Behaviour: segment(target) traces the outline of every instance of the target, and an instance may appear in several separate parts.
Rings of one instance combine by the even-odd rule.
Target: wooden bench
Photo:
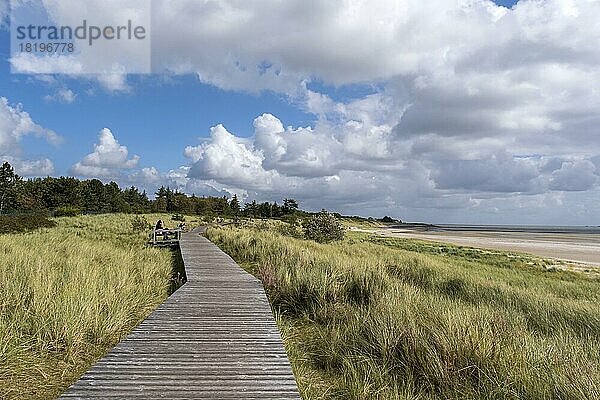
[[[181,229],[155,229],[150,235],[149,245],[154,246],[163,247],[178,246],[181,239]]]

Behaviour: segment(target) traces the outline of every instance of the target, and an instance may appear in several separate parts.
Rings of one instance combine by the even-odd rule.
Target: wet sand
[[[528,253],[545,258],[551,258],[581,264],[585,264],[600,267],[600,234],[584,233],[547,233],[511,232],[443,231],[422,231],[411,229],[387,228],[371,232],[379,235],[389,237],[412,238],[449,243],[457,245],[489,249]]]

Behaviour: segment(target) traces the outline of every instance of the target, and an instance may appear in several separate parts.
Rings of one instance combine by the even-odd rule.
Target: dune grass
[[[208,237],[263,281],[274,309],[303,398],[310,399],[600,399],[600,281],[592,276],[548,269],[541,263],[499,252],[490,253],[450,246],[445,250],[407,239],[379,239],[363,234],[351,234],[342,242],[325,245],[285,236],[272,230],[229,227],[208,229]]]
[[[133,216],[116,214],[53,219],[58,226],[22,234],[0,235],[0,347],[0,399],[45,399],[54,398],[67,387],[97,359],[121,339],[167,297],[171,284],[173,256],[170,251],[144,247],[148,232],[134,233],[131,226]],[[154,215],[146,217],[150,223],[161,217],[173,226],[177,224],[166,215]]]
[[[55,222],[50,220],[44,216],[38,215],[24,215],[22,216],[0,216],[0,234],[17,233],[22,233],[36,230],[42,228],[48,228],[56,226]]]

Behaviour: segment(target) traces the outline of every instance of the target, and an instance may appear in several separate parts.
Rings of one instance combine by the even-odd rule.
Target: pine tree
[[[240,210],[240,204],[239,202],[236,194],[235,193],[230,201],[229,206],[229,207],[233,215],[236,216],[239,214]]]
[[[21,182],[21,178],[15,174],[12,166],[8,162],[4,162],[0,169],[0,215],[14,206],[16,202],[18,184]]]
[[[299,207],[297,201],[293,199],[289,199],[287,198],[283,200],[283,204],[282,209],[284,213],[285,214],[289,214],[293,213],[298,210]]]

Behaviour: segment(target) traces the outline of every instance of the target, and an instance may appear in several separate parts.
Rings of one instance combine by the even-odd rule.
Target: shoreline
[[[543,258],[553,259],[563,262],[579,264],[583,267],[588,266],[600,269],[600,229],[597,234],[592,227],[592,233],[581,231],[542,232],[519,230],[499,230],[494,227],[482,227],[474,230],[465,225],[454,230],[445,230],[443,226],[420,224],[400,224],[379,229],[367,230],[352,229],[356,231],[365,231],[385,237],[410,238],[484,249],[526,253]]]

